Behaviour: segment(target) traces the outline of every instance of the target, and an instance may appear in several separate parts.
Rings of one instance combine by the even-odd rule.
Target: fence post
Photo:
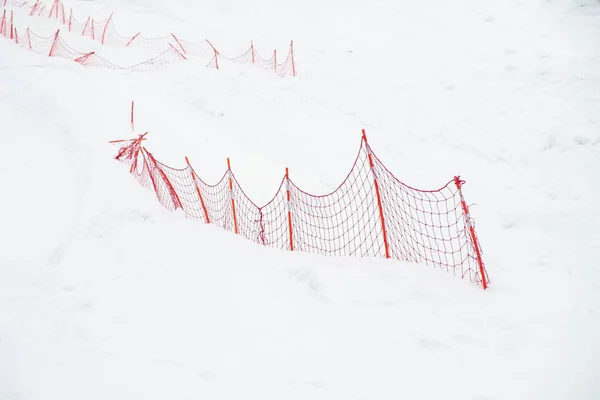
[[[290,46],[291,61],[292,67],[292,72],[294,78],[296,76],[296,72],[294,56],[293,41],[292,39]]]
[[[72,30],[73,11],[71,7],[70,11],[68,25],[68,32],[71,32]]]
[[[216,69],[219,69],[218,61],[218,57],[219,53],[209,40],[206,39],[206,42],[210,45],[213,50],[214,54],[215,65]]]
[[[235,206],[235,200],[233,194],[233,180],[231,168],[230,164],[230,160],[231,159],[227,158],[228,173],[229,179],[230,194],[231,200],[232,213],[234,225],[234,230],[235,234],[238,234],[238,228],[236,211]]]
[[[255,61],[255,52],[254,48],[253,41],[251,41],[251,52],[252,62],[254,65]]]
[[[0,35],[7,37],[6,36],[6,8],[3,12],[2,18],[0,20]]]
[[[462,185],[466,182],[462,180],[461,181],[459,176],[455,176],[454,180],[457,187],[460,198],[465,220],[469,233],[476,255],[483,288],[484,290],[488,288],[488,283],[485,268],[483,263],[481,251],[471,218],[470,213],[462,192]]]
[[[131,104],[130,120],[132,132],[136,131],[135,130],[134,121],[134,101],[132,101]]]
[[[277,53],[275,48],[273,57],[274,63],[274,71],[277,71]]]
[[[37,10],[37,9],[39,6],[39,1],[41,0],[36,0],[35,4],[32,7],[31,11],[29,15],[32,16],[34,15]]]
[[[291,202],[290,185],[289,174],[289,170],[290,169],[286,168],[286,175],[285,175],[287,199],[287,213],[288,223],[289,237],[289,241],[290,251],[294,251],[293,238],[292,218],[291,215],[292,206]]]
[[[172,33],[171,34],[171,35],[181,49],[183,53],[183,54],[187,54],[186,50],[185,49],[177,37]],[[183,57],[184,59],[186,58],[184,57]]]
[[[50,49],[49,53],[49,57],[52,57],[57,43],[59,39],[59,35],[60,29],[56,32],[54,39],[54,40]]]
[[[52,6],[50,10],[48,18],[52,18],[52,14],[53,14],[55,7],[57,10],[57,20],[58,18],[58,0],[54,0],[52,4]]]
[[[94,21],[92,18],[91,23],[92,40],[95,40],[95,32]]]
[[[186,155],[185,159],[191,171],[192,179],[194,181],[194,185],[196,188],[197,193],[201,202],[201,204],[204,214],[206,223],[210,225],[210,221],[207,209],[204,202],[200,189],[197,184],[195,179],[196,175],[195,172],[191,166],[191,165],[187,156]]]
[[[32,50],[31,37],[30,33],[30,29],[29,26],[26,30],[26,35],[28,42],[29,49]]]
[[[179,51],[172,43],[169,43],[170,48],[179,56],[181,60],[187,60],[187,59],[184,55],[184,54]]]
[[[140,32],[139,32],[133,36],[127,43],[125,47],[130,47],[132,43],[140,34]]]
[[[83,66],[85,65],[85,64],[92,55],[95,55],[95,52],[89,52],[80,57],[73,60]]]
[[[152,162],[153,166],[158,172],[163,182],[168,188],[169,196],[174,206],[174,209],[181,208],[184,212],[186,211],[183,206],[180,199],[178,194],[175,188],[167,176],[163,169],[158,166],[154,156],[150,153],[144,148],[140,147],[145,156],[145,160],[150,159]],[[149,174],[153,182],[154,188],[158,199],[161,199],[159,191],[153,176],[152,171],[148,168]]]
[[[105,38],[107,30],[113,16],[113,13],[111,13],[107,21],[103,30],[101,41],[101,44],[104,44],[105,42]]]
[[[14,37],[14,14],[12,10],[11,9],[10,24],[10,37],[8,37],[12,40]]]
[[[384,245],[385,249],[386,258],[390,259],[388,240],[386,227],[383,209],[378,180],[374,167],[371,150],[368,144],[365,130],[363,128],[362,132],[362,136],[366,152],[367,152],[371,172],[373,176],[374,184],[377,200],[381,223],[382,228]]]

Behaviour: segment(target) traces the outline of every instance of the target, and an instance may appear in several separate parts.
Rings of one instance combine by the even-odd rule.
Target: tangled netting
[[[67,14],[62,0],[55,0],[50,7],[38,0],[31,5],[14,0],[3,0],[5,7],[11,6],[24,9],[31,16],[45,17],[59,21],[64,27],[65,32],[88,38],[104,44],[132,48],[145,48],[153,51],[157,54],[150,59],[131,66],[122,66],[98,56],[95,52],[78,51],[66,43],[59,30],[49,36],[41,36],[34,33],[28,28],[18,30],[14,23],[13,11],[8,14],[5,8],[0,23],[0,34],[24,47],[41,54],[66,58],[87,66],[93,66],[114,69],[139,71],[181,60],[193,59],[208,60],[206,67],[219,69],[219,65],[225,62],[240,64],[250,64],[265,69],[272,70],[281,76],[296,76],[293,41],[283,59],[279,59],[275,49],[268,59],[260,55],[251,41],[249,48],[240,55],[229,57],[222,55],[208,39],[197,41],[188,41],[178,38],[174,33],[161,37],[147,38],[139,32],[131,36],[124,36],[117,31],[114,22],[113,14],[101,20],[88,17],[82,21],[74,17],[72,8]]]
[[[141,185],[154,191],[160,203],[169,210],[182,209],[186,217],[217,225],[262,245],[282,249],[338,256],[383,257],[435,266],[469,279],[487,289],[489,281],[482,259],[482,252],[469,211],[461,190],[464,182],[457,176],[438,190],[418,190],[399,181],[374,154],[364,132],[357,157],[346,178],[337,189],[327,195],[314,195],[304,191],[294,184],[287,171],[274,196],[266,205],[258,206],[245,194],[230,167],[216,184],[208,184],[199,177],[188,161],[185,168],[174,168],[161,163],[143,145],[145,134],[131,140],[122,140],[116,159],[130,166],[130,172]]]

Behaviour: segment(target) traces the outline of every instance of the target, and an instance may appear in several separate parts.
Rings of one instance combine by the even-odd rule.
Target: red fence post
[[[11,9],[10,27],[10,37],[8,37],[12,40],[14,37],[14,14],[12,10]]]
[[[275,48],[273,56],[274,64],[274,71],[277,71],[277,53]]]
[[[82,32],[82,36],[85,36],[85,33],[87,29],[90,22],[91,17],[87,17],[89,18],[87,19],[83,29]]]
[[[387,234],[382,203],[377,175],[374,169],[374,165],[370,148],[368,144],[365,130],[363,128],[362,132],[362,136],[367,154],[371,170],[373,177],[378,206],[381,222],[386,258],[390,258],[389,248]]]
[[[32,50],[31,38],[29,26],[26,30],[26,35],[28,42],[29,49]]]
[[[52,57],[57,43],[59,39],[59,35],[60,29],[56,32],[54,39],[54,40],[50,49],[49,53],[49,57]]]
[[[3,12],[2,18],[0,20],[0,35],[7,37],[6,36],[6,8]]]
[[[172,33],[171,34],[171,35],[175,41],[181,49],[183,53],[183,54],[187,54],[186,50],[185,49],[177,37]],[[186,58],[184,57],[183,57],[184,59]]]
[[[135,39],[140,35],[140,32],[139,32],[133,36],[127,43],[125,47],[130,47],[130,46]]]
[[[254,65],[255,61],[255,52],[254,48],[253,41],[251,41],[251,52],[252,62]]]
[[[179,56],[181,60],[187,60],[187,58],[171,43],[169,43],[170,48]]]
[[[218,61],[218,57],[219,53],[216,49],[208,39],[206,39],[206,42],[210,45],[213,50],[214,54],[215,65],[216,69],[219,69]]]
[[[131,104],[130,120],[132,132],[136,131],[135,130],[134,121],[134,101],[132,101]]]
[[[233,184],[232,173],[230,165],[230,160],[231,159],[227,158],[228,171],[229,179],[230,194],[231,198],[232,213],[234,225],[234,228],[235,234],[238,234],[238,228],[236,211],[235,206],[235,200],[233,194]]]
[[[287,204],[288,229],[289,231],[289,241],[290,251],[294,251],[293,238],[293,234],[292,221],[291,212],[292,208],[290,191],[289,170],[290,169],[286,168],[286,173],[285,178],[286,182]]]
[[[72,30],[73,11],[71,8],[70,11],[68,25],[68,32],[71,32]]]
[[[194,180],[194,185],[196,188],[197,193],[201,202],[201,204],[205,218],[206,223],[210,225],[210,221],[207,209],[204,202],[200,189],[197,184],[195,178],[196,176],[187,156],[185,158],[186,162],[190,168],[192,177],[193,182]]]
[[[290,50],[292,69],[292,74],[295,78],[296,75],[296,72],[294,56],[293,41],[292,39],[290,46]]]
[[[113,16],[113,13],[111,13],[107,21],[103,30],[103,31],[101,39],[101,43],[104,44],[105,42],[105,38],[107,30]]]
[[[95,55],[95,52],[89,52],[80,57],[75,59],[74,61],[84,66],[85,64],[92,55]]]
[[[481,277],[482,285],[484,290],[487,289],[488,285],[486,273],[482,258],[481,250],[479,244],[474,228],[472,224],[470,213],[462,192],[462,186],[465,182],[461,180],[459,176],[455,176],[454,180],[457,187],[460,198],[466,224],[469,231],[470,238],[471,238],[473,247],[475,251]]]
[[[54,0],[48,16],[48,18],[51,18],[55,8],[57,9],[57,14],[58,12],[58,0]]]

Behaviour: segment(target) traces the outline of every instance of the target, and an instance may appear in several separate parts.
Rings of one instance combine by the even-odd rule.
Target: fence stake
[[[389,248],[387,234],[382,203],[377,175],[374,168],[374,165],[370,148],[368,144],[365,129],[362,130],[362,135],[370,166],[371,171],[373,176],[374,184],[377,200],[381,222],[386,258],[390,258]]]
[[[56,9],[56,19],[58,19],[58,1],[60,0],[54,0],[51,8],[49,14],[48,18],[52,18],[52,14],[53,14],[55,7]]]
[[[289,241],[290,251],[294,251],[293,238],[293,233],[291,213],[292,206],[291,202],[290,187],[289,174],[289,170],[290,169],[286,168],[286,173],[285,177],[286,181],[287,203],[288,231],[289,229]]]
[[[0,35],[7,37],[6,36],[6,8],[3,12],[2,18],[0,20]]]
[[[127,43],[125,47],[130,47],[130,46],[134,40],[135,39],[140,35],[140,32],[139,32],[133,36]]]
[[[253,41],[251,41],[251,52],[252,62],[254,65],[255,61],[255,53],[254,48]]]
[[[232,212],[234,224],[234,228],[235,234],[238,234],[238,228],[236,212],[235,206],[235,202],[233,194],[233,184],[232,173],[230,164],[230,160],[231,159],[227,158],[228,171],[229,179],[229,183],[231,199]]]
[[[10,27],[10,37],[8,37],[12,40],[14,37],[14,14],[12,10],[11,9]]]
[[[218,61],[218,57],[219,53],[215,47],[214,47],[210,41],[206,39],[206,42],[210,45],[213,50],[214,54],[215,65],[216,69],[219,69]]]
[[[192,177],[192,179],[196,188],[197,193],[201,202],[202,207],[204,214],[206,223],[209,224],[210,222],[209,216],[199,187],[197,184],[196,179],[195,179],[197,176],[191,165],[187,156],[185,158],[186,162],[190,168]]]
[[[59,39],[59,34],[60,30],[57,30],[56,34],[55,35],[54,40],[50,49],[49,53],[49,57],[52,57],[57,43]]]
[[[135,130],[134,121],[134,101],[132,101],[131,104],[130,120],[132,132],[136,131]]]
[[[112,12],[108,19],[103,30],[101,41],[102,44],[106,43],[105,42],[105,38],[106,34],[109,24],[110,23],[113,16]]]
[[[472,224],[470,213],[462,192],[462,186],[465,182],[461,180],[459,176],[455,176],[454,180],[457,187],[461,202],[467,227],[468,227],[470,236],[476,255],[481,277],[483,289],[487,289],[488,285],[487,278],[482,258],[481,250],[479,244],[474,228]]]
[[[171,35],[176,42],[182,50],[183,54],[187,54],[186,50],[185,49],[182,45],[178,38],[172,33],[171,34]],[[184,57],[183,57],[184,59],[186,58]]]
[[[278,70],[277,69],[277,53],[275,48],[273,57],[274,61],[274,71]]]
[[[86,31],[88,26],[90,22],[90,18],[92,17],[88,17],[88,19],[87,19],[82,32],[82,36],[85,36]]]
[[[32,49],[31,38],[30,32],[30,28],[28,27],[26,31],[26,34],[28,42],[29,47],[30,51]]]
[[[296,76],[296,72],[294,56],[293,41],[292,39],[290,46],[291,59],[292,67],[292,72],[294,78]]]
[[[36,2],[33,6],[29,15],[32,16],[34,15],[36,11],[39,6],[39,1],[41,0],[36,0]]]

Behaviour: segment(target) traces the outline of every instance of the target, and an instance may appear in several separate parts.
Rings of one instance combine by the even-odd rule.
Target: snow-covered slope
[[[116,26],[126,34],[161,35],[172,31],[187,39],[209,39],[224,52],[241,53],[252,39],[260,47],[284,49],[294,40],[299,77],[286,78],[247,66],[228,65],[218,72],[193,59],[142,74],[81,67],[70,61],[39,56],[0,39],[0,399],[25,400],[210,398],[319,399],[592,399],[600,397],[597,373],[600,350],[600,207],[600,138],[597,111],[600,105],[600,13],[597,3],[580,1],[391,2],[289,1],[238,2],[159,0],[144,2],[68,2],[80,15],[114,16]],[[150,192],[140,187],[112,157],[115,150],[106,141],[130,137],[128,102],[136,99],[136,129],[149,132],[147,145],[162,162],[181,167],[189,155],[197,172],[209,182],[220,178],[228,156],[247,193],[259,204],[269,200],[287,166],[300,186],[318,194],[335,188],[351,166],[363,127],[379,157],[407,184],[432,189],[460,173],[483,246],[486,264],[493,282],[488,291],[430,267],[378,260],[325,258],[262,248],[221,230],[163,210]],[[20,15],[21,21],[49,36],[57,28],[52,21]],[[80,44],[87,39],[65,36]]]

